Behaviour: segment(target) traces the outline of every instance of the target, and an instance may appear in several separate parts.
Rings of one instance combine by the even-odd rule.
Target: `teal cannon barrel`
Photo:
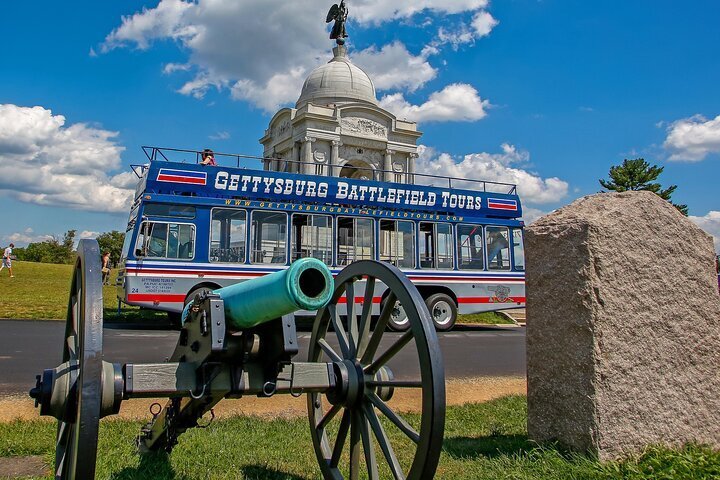
[[[230,328],[238,330],[248,329],[268,321],[299,310],[318,310],[330,301],[333,290],[333,278],[329,269],[323,262],[314,258],[303,258],[292,263],[288,269],[280,271],[255,279],[242,282],[215,290],[214,293],[219,295],[223,300],[226,320]],[[183,325],[193,302],[189,302],[182,313]]]

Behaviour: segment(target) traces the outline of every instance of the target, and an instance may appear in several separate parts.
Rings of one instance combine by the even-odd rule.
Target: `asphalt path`
[[[444,362],[446,378],[460,378],[490,376],[525,376],[525,329],[521,327],[468,326],[438,335]],[[0,320],[0,395],[25,394],[35,384],[35,375],[40,374],[46,368],[53,368],[61,362],[65,323],[58,321],[24,321]],[[114,363],[152,363],[165,361],[173,352],[178,336],[178,331],[152,330],[130,330],[105,326],[104,335],[104,359]],[[397,379],[418,378],[420,366],[417,352],[411,342],[388,364]],[[310,338],[310,332],[298,332],[300,351],[296,359],[305,361]],[[387,332],[384,336],[379,351],[383,351],[399,334]],[[329,343],[337,348],[337,343],[329,339]]]

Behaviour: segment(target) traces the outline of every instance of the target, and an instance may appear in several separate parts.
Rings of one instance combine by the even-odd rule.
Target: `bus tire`
[[[167,312],[167,315],[169,323],[173,329],[180,329],[182,325],[181,324],[181,316],[182,316],[181,312]]]
[[[407,331],[410,327],[410,323],[408,318],[399,302],[396,302],[395,307],[388,320],[388,328],[393,331],[400,331],[398,332]],[[387,297],[382,300],[381,308],[385,309],[384,308],[387,302]]]
[[[189,303],[194,300],[196,296],[202,293],[209,292],[213,290],[213,289],[208,287],[202,286],[204,287],[199,287],[194,289],[189,293],[185,299],[183,306],[183,309]]]
[[[427,298],[425,302],[431,315],[431,318],[437,331],[447,331],[453,328],[457,319],[457,306],[452,298],[446,294],[442,293],[436,293]]]

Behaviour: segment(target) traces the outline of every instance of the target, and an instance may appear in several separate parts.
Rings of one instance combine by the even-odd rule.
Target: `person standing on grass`
[[[12,267],[12,248],[14,248],[14,244],[10,243],[8,247],[4,251],[2,259],[2,266],[0,266],[0,272],[3,268],[7,267],[9,271],[10,277],[12,278],[14,277]]]
[[[109,285],[110,273],[110,263],[109,265],[110,257],[110,251],[105,251],[102,257],[102,281],[103,285]]]

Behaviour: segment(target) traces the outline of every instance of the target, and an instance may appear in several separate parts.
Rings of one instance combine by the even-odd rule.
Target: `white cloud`
[[[155,41],[172,40],[188,55],[186,62],[165,64],[163,72],[185,77],[177,92],[201,99],[213,88],[220,90],[229,89],[233,98],[249,102],[271,113],[279,106],[294,102],[298,97],[303,80],[309,71],[328,59],[331,46],[323,20],[329,4],[322,0],[308,0],[301,2],[289,2],[282,0],[160,0],[156,6],[122,18],[121,24],[106,37],[99,50],[106,53],[119,47],[149,48]],[[401,41],[367,49],[351,56],[370,73],[378,89],[402,89],[413,91],[437,76],[437,70],[428,63],[428,55],[440,53],[439,47],[446,43],[467,43],[480,36],[487,35],[497,22],[485,9],[489,0],[399,0],[392,2],[381,0],[354,0],[349,3],[351,30],[353,21],[367,27],[401,19],[408,19],[419,13],[435,16],[472,13],[472,24],[459,26],[465,33],[443,31],[443,41],[437,40],[416,56],[410,53]]]
[[[212,140],[227,140],[231,138],[231,136],[229,132],[225,131],[220,131],[213,135],[208,136]]]
[[[120,155],[124,148],[116,143],[117,133],[79,123],[66,126],[65,116],[55,115],[49,110],[39,106],[23,107],[10,104],[0,104],[0,161],[5,169],[13,174],[0,176],[0,191],[28,203],[66,207],[84,210],[107,212],[125,212],[133,192],[120,181],[118,176],[109,178],[106,172],[120,168]]]
[[[670,124],[667,130],[667,136],[663,146],[672,153],[668,160],[675,161],[701,161],[710,153],[720,153],[720,114],[711,121],[700,115],[696,115],[689,118],[679,120]]]
[[[486,110],[490,105],[489,100],[482,100],[475,88],[467,84],[458,83],[446,86],[443,90],[432,93],[426,102],[420,105],[412,105],[404,97],[402,93],[387,95],[380,100],[380,104],[399,118],[403,118],[419,122],[448,121],[475,121],[486,117]]]
[[[379,50],[374,46],[352,55],[353,62],[364,70],[370,77],[378,90],[403,89],[413,91],[422,86],[437,75],[437,70],[429,64],[425,55],[413,56],[401,42],[397,41],[384,46]]]
[[[689,216],[689,219],[709,234],[713,236],[716,251],[720,252],[720,211],[709,211],[706,215],[701,217],[695,216]]]
[[[498,25],[499,22],[490,14],[486,11],[480,11],[474,15],[473,19],[471,23],[476,36],[481,37],[488,36],[491,32],[494,27]]]
[[[416,14],[427,10],[445,14],[454,14],[486,8],[489,0],[398,0],[394,1],[380,0],[352,0],[350,13],[362,22],[379,23],[396,19],[408,18]]]
[[[86,230],[84,230],[77,234],[76,237],[78,239],[88,239],[97,238],[98,235],[100,235],[100,232],[90,231]]]
[[[102,47],[104,52],[119,47],[124,46],[132,42],[140,49],[147,49],[151,41],[162,38],[187,39],[199,33],[194,26],[185,23],[185,17],[194,6],[193,2],[185,2],[181,0],[161,0],[156,8],[148,9],[144,6],[142,11],[131,16],[122,16],[122,25],[108,35]]]
[[[43,241],[52,239],[54,237],[52,235],[44,234],[36,234],[32,228],[28,227],[22,232],[17,232],[7,235],[3,236],[4,243],[13,243],[19,246],[25,244],[42,242]]]
[[[515,146],[508,144],[502,144],[502,153],[477,153],[465,155],[462,160],[458,162],[449,155],[444,153],[438,155],[433,149],[422,146],[419,150],[420,155],[416,164],[416,171],[441,177],[451,177],[486,181],[517,185],[517,193],[523,201],[533,204],[543,204],[557,202],[567,195],[569,187],[568,183],[556,177],[544,179],[536,174],[514,166],[523,164],[529,161],[529,152],[517,150]],[[487,184],[487,190],[493,191],[507,192],[508,186]],[[471,182],[456,185],[470,187]]]
[[[231,88],[233,98],[249,101],[268,112],[276,111],[281,105],[297,98],[301,89],[305,75],[305,70],[301,67],[288,72],[275,74],[266,82],[257,82],[247,79],[237,81]]]
[[[549,213],[540,209],[529,207],[523,204],[522,209],[523,214],[522,218],[527,226],[543,216]]]

